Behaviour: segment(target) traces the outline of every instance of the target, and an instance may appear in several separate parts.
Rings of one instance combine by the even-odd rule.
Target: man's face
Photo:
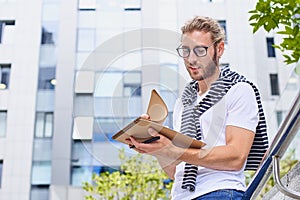
[[[186,68],[190,75],[193,80],[197,80],[198,81],[206,79],[212,76],[216,73],[218,73],[218,57],[215,46],[212,41],[210,33],[206,33],[201,31],[192,31],[194,32],[190,32],[183,34],[182,39],[182,47],[185,48],[189,48],[190,52],[188,57],[184,58],[184,61]],[[202,46],[207,47],[207,54],[204,56],[200,57],[196,55],[193,49],[198,46]]]

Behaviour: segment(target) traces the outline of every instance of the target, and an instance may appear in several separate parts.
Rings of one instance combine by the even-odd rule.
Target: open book
[[[182,134],[167,127],[163,126],[163,124],[168,115],[168,111],[167,107],[165,103],[160,96],[156,91],[157,90],[152,90],[150,100],[148,106],[147,113],[150,117],[150,119],[145,119],[140,117],[136,119],[132,122],[126,126],[112,137],[114,139],[121,142],[127,144],[126,141],[130,136],[134,137],[138,142],[144,142],[154,137],[147,132],[150,127],[153,128],[161,134],[168,138],[172,141],[174,145],[184,148],[199,148],[204,147],[205,143],[194,139],[188,136]]]

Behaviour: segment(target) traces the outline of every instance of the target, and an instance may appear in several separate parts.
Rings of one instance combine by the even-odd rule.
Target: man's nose
[[[188,55],[187,60],[190,64],[194,65],[197,64],[198,58],[198,56],[193,52],[195,51],[191,50],[189,56]]]

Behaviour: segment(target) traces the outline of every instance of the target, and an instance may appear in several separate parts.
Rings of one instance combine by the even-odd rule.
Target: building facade
[[[177,55],[175,50],[180,43],[180,28],[186,20],[196,15],[209,16],[218,20],[227,32],[225,53],[221,60],[222,64],[230,64],[231,68],[245,75],[260,88],[269,126],[269,134],[274,134],[289,108],[286,102],[299,90],[299,78],[293,71],[293,66],[285,66],[281,53],[271,46],[281,39],[273,33],[266,33],[260,29],[254,36],[248,21],[249,17],[248,11],[255,8],[255,2],[248,1],[206,0],[173,1],[163,0],[34,0],[25,1],[17,0],[0,0],[0,199],[20,200],[65,199],[83,199],[84,193],[81,187],[83,181],[90,181],[92,173],[117,170],[119,165],[118,152],[122,145],[112,140],[111,136],[133,119],[146,111],[151,89],[157,89],[169,107],[169,115],[165,124],[172,128],[172,111],[175,100],[180,94],[185,84],[189,79],[182,61]],[[132,154],[131,150],[125,150],[128,155]],[[281,98],[283,93],[287,94],[285,98]]]

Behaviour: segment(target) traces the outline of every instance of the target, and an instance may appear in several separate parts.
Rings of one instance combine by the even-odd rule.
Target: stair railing
[[[271,174],[273,165],[272,162],[273,156],[281,158],[299,130],[300,128],[300,91],[298,91],[298,94],[291,108],[286,117],[282,123],[270,146],[268,151],[266,152],[261,164],[248,186],[243,198],[243,200],[256,199],[260,192],[263,188],[266,182],[268,181]]]

